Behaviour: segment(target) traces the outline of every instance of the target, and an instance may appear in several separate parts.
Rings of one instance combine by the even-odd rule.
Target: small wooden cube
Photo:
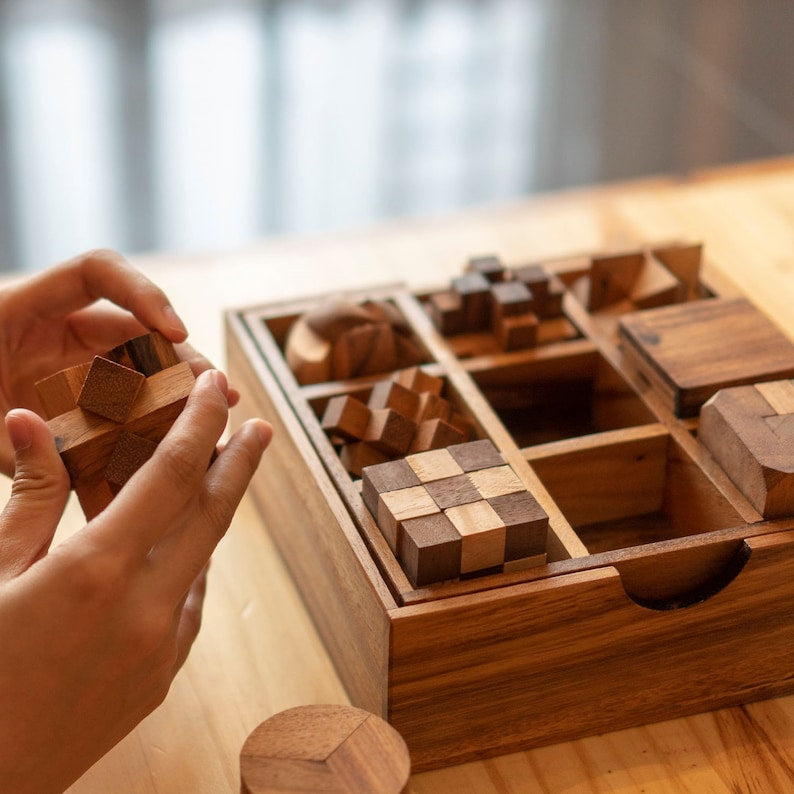
[[[450,521],[442,512],[432,515],[404,520],[401,529],[401,541],[399,559],[405,572],[415,587],[421,587],[433,583],[457,578],[461,569],[462,538]]]
[[[450,402],[445,399],[431,392],[422,392],[418,397],[417,410],[414,418],[418,424],[426,420],[439,418],[447,421],[450,417],[452,409]]]
[[[412,453],[441,449],[450,445],[464,442],[464,435],[459,429],[443,419],[437,418],[420,421],[408,450]]]
[[[458,475],[425,483],[427,491],[442,510],[459,505],[477,501],[482,498],[478,491],[466,474]]]
[[[501,566],[504,561],[506,530],[504,523],[488,502],[484,500],[448,508],[444,513],[462,537],[461,558],[461,574],[485,570],[495,566]]]
[[[555,275],[550,275],[547,287],[547,294],[544,300],[539,302],[536,311],[541,320],[546,319],[552,319],[563,316],[563,301],[566,290],[565,286],[561,279]]]
[[[388,456],[371,445],[362,441],[363,442],[352,442],[347,444],[342,447],[339,454],[341,463],[350,474],[356,477],[360,477],[363,470],[367,467],[383,463],[388,461]]]
[[[482,439],[457,445],[449,446],[447,451],[464,472],[471,472],[483,469],[504,465],[505,461],[490,439]]]
[[[422,485],[388,492],[380,494],[378,501],[377,522],[380,530],[393,552],[399,556],[401,541],[401,525],[403,521],[414,518],[436,514],[441,512],[435,502]]]
[[[500,283],[493,284],[491,288],[492,310],[493,323],[498,324],[503,318],[526,314],[534,308],[534,297],[528,287],[521,281],[508,281]]]
[[[372,411],[362,440],[388,456],[400,456],[408,452],[417,428],[416,422],[389,408],[385,408]]]
[[[342,438],[348,441],[355,441],[363,439],[365,435],[371,412],[368,406],[351,395],[340,395],[331,398],[328,402],[321,421],[321,427],[329,436]]]
[[[397,382],[393,380],[386,380],[375,384],[366,405],[372,410],[389,408],[415,422],[419,408],[420,395]]]
[[[440,333],[446,336],[462,333],[464,329],[463,305],[461,295],[453,291],[449,290],[432,294],[428,297],[427,309],[429,316]]]
[[[549,275],[542,265],[535,264],[531,264],[513,268],[511,272],[511,278],[524,284],[528,287],[538,304],[542,304],[545,300],[548,294],[548,289]]]
[[[507,352],[511,351],[528,349],[536,346],[538,339],[539,319],[533,311],[515,316],[505,316],[494,323],[494,334],[501,349]]]
[[[465,268],[465,272],[479,274],[485,277],[489,282],[493,283],[502,282],[505,277],[505,268],[500,259],[494,255],[469,258]]]
[[[491,283],[480,273],[468,273],[452,279],[452,290],[461,297],[464,329],[468,331],[486,330],[490,326],[491,314]]]
[[[373,516],[377,517],[378,507],[378,498],[380,494],[403,489],[420,485],[422,483],[406,459],[399,459],[365,467],[362,471],[362,498]]]
[[[506,527],[505,552],[504,556],[505,562],[528,558],[545,552],[549,518],[546,512],[528,491],[521,491],[491,498],[487,500]]]
[[[496,467],[481,469],[467,474],[483,499],[488,499],[526,490],[525,486],[508,464]]]
[[[416,365],[415,367],[405,368],[394,373],[393,380],[399,383],[403,386],[419,394],[427,392],[440,396],[444,383],[443,379],[430,375]]]
[[[107,419],[119,423],[125,422],[132,408],[145,377],[142,373],[96,355],[91,365],[77,400],[77,405]]]
[[[35,388],[43,409],[45,417],[48,419],[71,410],[75,408],[86,377],[93,362],[86,362],[60,371],[49,377],[35,383]]]
[[[414,472],[422,484],[463,474],[463,470],[447,449],[440,449],[410,455],[405,458],[406,462]]]

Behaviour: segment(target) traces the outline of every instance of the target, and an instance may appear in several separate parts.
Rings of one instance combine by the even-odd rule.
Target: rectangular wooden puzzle
[[[418,770],[674,717],[793,691],[794,615],[794,344],[743,296],[708,284],[700,244],[665,244],[544,261],[505,263],[489,253],[472,257],[450,283],[420,294],[397,286],[228,312],[226,317],[230,375],[243,394],[234,422],[264,414],[276,425],[275,439],[253,482],[252,493],[266,525],[289,567],[353,702],[387,718],[404,735]]]

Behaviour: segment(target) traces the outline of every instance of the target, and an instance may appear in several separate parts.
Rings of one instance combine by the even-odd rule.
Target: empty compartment
[[[520,448],[655,421],[655,417],[628,383],[603,357],[591,341],[583,339],[552,346],[544,351],[531,351],[526,354],[471,360],[466,367]]]
[[[526,458],[590,553],[596,553],[728,528],[743,523],[741,515],[709,480],[696,463],[663,426],[655,424],[606,433],[588,438],[546,444],[524,450]]]

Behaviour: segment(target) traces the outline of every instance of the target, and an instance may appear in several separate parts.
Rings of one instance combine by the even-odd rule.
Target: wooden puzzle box
[[[273,422],[276,436],[252,483],[252,496],[309,609],[353,704],[383,716],[401,731],[417,771],[779,695],[794,690],[794,362],[793,343],[741,295],[719,292],[702,277],[700,245],[675,244],[521,265],[483,256],[461,264],[461,276],[422,295],[398,286],[227,312],[228,373],[243,394],[233,422],[258,414]]]

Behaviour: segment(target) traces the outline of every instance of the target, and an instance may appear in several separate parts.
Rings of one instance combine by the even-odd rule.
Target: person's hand
[[[48,550],[68,494],[68,479],[45,422],[27,409],[13,410],[5,421],[15,453],[16,471],[10,500],[0,517],[0,789],[18,794],[62,791],[163,700],[198,631],[207,562],[228,524],[270,438],[270,426],[260,420],[249,420],[230,439],[208,470],[207,465],[227,420],[228,392],[225,375],[211,370],[200,375],[185,408],[152,457],[121,490],[109,507],[80,531]]]
[[[79,256],[0,292],[0,410],[4,416],[11,408],[24,407],[40,413],[41,408],[34,386],[35,382],[60,370],[90,360],[93,355],[106,351],[126,340],[156,329],[175,344],[181,359],[189,361],[195,375],[210,367],[209,362],[184,343],[188,333],[164,293],[143,275],[131,268],[119,254],[106,250],[97,250]],[[13,474],[13,451],[5,429],[0,425],[0,470],[9,476]],[[233,403],[239,395],[231,389],[229,402]]]

